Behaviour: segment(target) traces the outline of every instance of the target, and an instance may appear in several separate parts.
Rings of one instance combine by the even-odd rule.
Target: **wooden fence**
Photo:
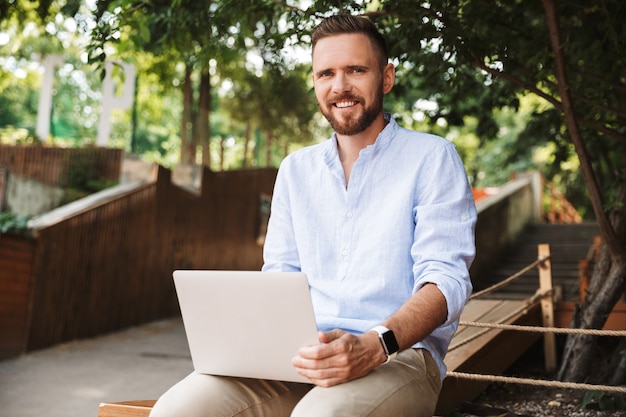
[[[35,249],[35,241],[10,235],[0,234],[0,359],[7,356],[21,352],[27,339],[27,326],[29,314]]]
[[[0,167],[4,167],[13,174],[29,178],[47,184],[55,186],[66,186],[72,179],[72,175],[83,175],[90,174],[94,177],[106,180],[115,181],[119,179],[123,150],[106,148],[59,148],[36,146],[24,146],[0,145]]]
[[[276,169],[247,170],[215,173],[204,169],[201,192],[195,193],[172,184],[170,171],[160,167],[156,183],[132,186],[118,186],[119,192],[104,191],[101,198],[96,196],[49,213],[33,220],[33,237],[0,236],[0,255],[3,260],[0,271],[0,294],[10,299],[9,289],[22,294],[21,301],[11,305],[11,312],[1,299],[0,310],[0,355],[5,357],[71,340],[90,337],[178,314],[178,306],[171,276],[173,269],[259,269],[262,264],[262,248],[257,242],[259,230],[263,229],[262,197],[272,193]]]

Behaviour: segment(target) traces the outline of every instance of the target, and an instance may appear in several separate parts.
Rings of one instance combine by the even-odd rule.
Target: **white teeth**
[[[356,102],[354,101],[344,101],[342,102],[338,102],[334,105],[339,108],[345,108],[350,107],[356,105]]]

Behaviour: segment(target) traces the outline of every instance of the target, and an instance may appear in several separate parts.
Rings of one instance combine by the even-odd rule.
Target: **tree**
[[[182,160],[188,163],[195,163],[195,150],[198,144],[203,148],[203,163],[210,167],[210,153],[209,149],[212,73],[228,66],[229,62],[243,59],[250,49],[256,49],[264,59],[272,59],[271,52],[281,49],[275,47],[277,24],[276,18],[280,18],[280,7],[273,2],[228,1],[198,2],[190,0],[166,1],[124,1],[98,0],[96,15],[98,23],[92,34],[92,41],[90,47],[90,62],[103,62],[107,55],[107,45],[125,43],[124,49],[145,51],[158,55],[168,54],[178,56],[173,65],[182,61],[185,66],[183,117],[181,124]],[[193,101],[192,74],[194,70],[198,72],[199,83],[196,106],[191,106]],[[193,127],[190,139],[189,126]],[[216,65],[211,67],[211,61]]]
[[[0,30],[3,23],[11,21],[13,19],[21,25],[32,21],[36,18],[43,24],[47,23],[50,19],[59,13],[64,16],[74,16],[78,14],[82,4],[81,0],[67,0],[63,1],[43,0],[38,1],[34,0],[29,1],[25,0],[16,0],[12,1],[2,1],[0,4]]]
[[[172,66],[181,62],[188,67],[190,81],[195,70],[213,76],[212,70],[224,79],[232,53],[240,58],[254,49],[264,62],[282,65],[280,52],[287,43],[308,42],[310,30],[324,16],[339,12],[357,13],[370,17],[387,36],[392,57],[398,68],[398,83],[394,91],[394,104],[413,110],[420,101],[437,104],[423,113],[434,123],[445,120],[447,126],[461,128],[470,120],[474,121],[478,147],[485,149],[498,132],[497,109],[519,109],[521,96],[532,94],[544,101],[545,105],[534,110],[531,122],[511,145],[512,149],[526,152],[529,148],[550,143],[554,146],[555,166],[576,156],[594,215],[601,232],[603,243],[586,298],[581,304],[574,325],[583,328],[600,328],[626,287],[626,117],[623,104],[626,100],[626,7],[621,0],[572,0],[557,3],[552,0],[479,2],[439,0],[417,3],[411,0],[314,0],[301,9],[281,0],[215,0],[207,3],[188,0],[165,1],[99,0],[90,54],[93,62],[104,59],[107,44],[117,44],[118,54],[142,49],[158,55],[173,56]],[[587,336],[570,336],[559,375],[565,380],[582,380],[586,377],[595,339]],[[277,135],[273,128],[281,114],[268,106],[253,109],[269,138]],[[27,8],[28,2],[19,2],[20,7],[0,12],[13,15]],[[204,77],[204,88],[209,88],[213,79]],[[39,2],[39,10],[49,10],[45,2]],[[279,106],[278,102],[268,96],[267,101]],[[216,67],[207,66],[213,58]],[[210,108],[205,99],[203,109]],[[251,78],[250,85],[259,81]]]
[[[534,115],[535,122],[541,125],[546,136],[556,144],[561,160],[565,159],[573,149],[578,157],[582,173],[603,241],[600,258],[594,270],[591,285],[574,323],[579,328],[601,328],[626,286],[626,172],[626,137],[624,103],[626,99],[626,24],[626,8],[621,1],[570,1],[557,4],[552,0],[537,2],[462,2],[434,1],[411,7],[407,1],[385,1],[379,10],[363,10],[388,33],[392,52],[402,64],[408,63],[412,74],[408,80],[440,105],[438,115],[454,123],[462,120],[464,115],[473,114],[479,118],[478,130],[489,133],[491,109],[506,105],[515,107],[518,93],[532,93],[545,100],[552,107]],[[582,380],[587,376],[593,350],[593,337],[570,336],[559,376],[568,380]],[[479,97],[474,106],[464,108],[468,96]],[[519,140],[518,146],[530,145]]]
[[[535,94],[550,106],[534,113],[535,128],[541,125],[546,136],[531,143],[518,141],[520,147],[533,145],[541,139],[555,143],[557,163],[567,160],[573,151],[578,158],[592,207],[603,241],[600,258],[594,270],[588,293],[575,320],[578,328],[601,328],[626,286],[626,138],[624,103],[626,98],[626,8],[620,0],[574,0],[557,4],[552,0],[528,2],[484,2],[435,0],[420,4],[407,0],[395,0],[364,2],[318,0],[304,11],[285,6],[291,28],[285,31],[287,37],[297,33],[300,40],[323,15],[339,12],[356,12],[370,17],[388,36],[392,56],[396,59],[402,76],[396,91],[405,97],[410,91],[438,104],[432,118],[443,118],[452,126],[463,124],[466,116],[473,116],[478,121],[476,129],[479,137],[492,138],[497,127],[492,110],[507,107],[518,108],[520,94]],[[592,337],[571,336],[568,340],[560,377],[570,380],[583,380],[586,376],[593,350]]]
[[[92,111],[97,107],[100,82],[85,75],[85,64],[81,60],[80,27],[88,10],[74,6],[80,5],[73,2],[47,2],[44,8],[39,2],[16,1],[6,11],[4,20],[0,20],[0,30],[6,41],[0,45],[0,61],[5,66],[2,70],[9,69],[2,77],[0,84],[1,100],[7,104],[0,111],[5,117],[0,116],[0,125],[9,125],[27,130],[30,137],[35,137],[35,131],[40,73],[29,64],[51,54],[62,55],[65,59],[63,65],[57,69],[54,84],[54,101],[51,131],[53,139],[65,140],[69,143],[78,144],[94,139],[95,126],[97,122],[97,111]]]

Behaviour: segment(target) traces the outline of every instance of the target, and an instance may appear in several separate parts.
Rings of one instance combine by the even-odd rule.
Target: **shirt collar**
[[[362,156],[372,154],[384,149],[389,145],[398,128],[398,124],[390,113],[384,112],[384,117],[387,124],[379,134],[375,142],[362,150],[360,154]],[[326,156],[335,159],[338,154],[337,134],[335,132],[329,141],[329,145],[327,148]]]

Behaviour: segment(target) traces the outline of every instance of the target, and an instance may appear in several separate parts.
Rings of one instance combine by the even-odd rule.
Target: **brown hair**
[[[377,29],[375,25],[367,18],[345,14],[340,14],[325,18],[312,32],[312,49],[314,50],[318,41],[326,37],[343,34],[362,34],[368,37],[372,45],[378,54],[381,62],[381,67],[384,67],[388,62],[388,53],[386,41],[382,35]]]

